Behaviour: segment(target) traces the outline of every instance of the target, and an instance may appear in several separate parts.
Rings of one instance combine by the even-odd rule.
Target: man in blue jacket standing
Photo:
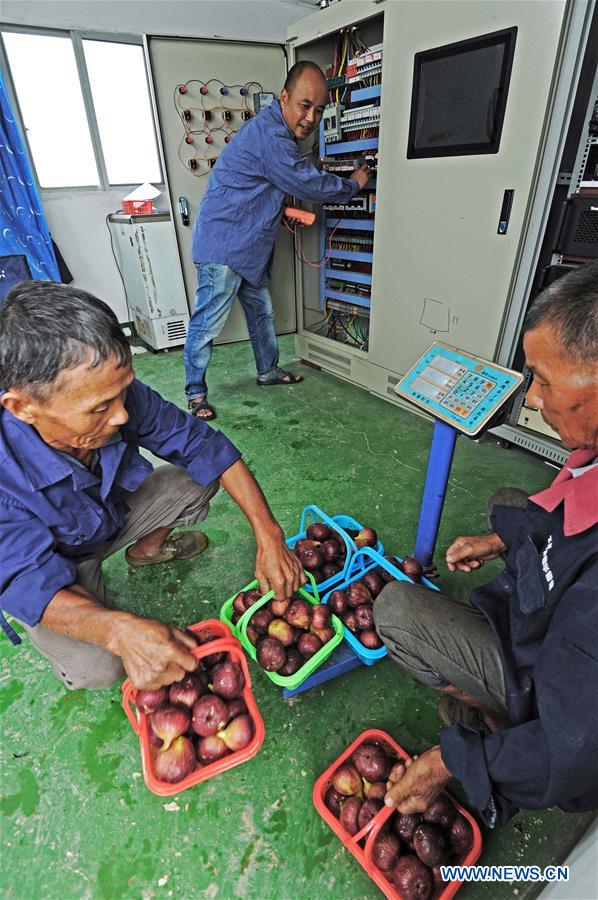
[[[279,99],[245,125],[221,154],[213,170],[193,230],[192,255],[197,268],[196,307],[190,321],[184,352],[186,376],[185,391],[190,412],[200,418],[213,419],[216,413],[207,400],[206,370],[211,357],[213,341],[221,331],[237,295],[245,314],[256,363],[258,385],[291,385],[303,379],[280,368],[272,302],[268,287],[272,257],[287,194],[316,203],[349,202],[369,182],[370,170],[365,166],[356,169],[349,179],[318,171],[309,158],[301,155],[298,143],[309,137],[319,125],[328,96],[325,75],[315,63],[306,61],[295,64],[289,72]]]
[[[598,806],[598,361],[598,263],[590,264],[553,283],[534,303],[524,324],[524,351],[533,376],[527,400],[559,434],[564,445],[574,451],[550,488],[527,498],[523,492],[508,488],[491,498],[490,534],[456,538],[445,554],[449,570],[469,572],[500,556],[506,565],[499,577],[472,592],[470,606],[418,585],[395,582],[384,588],[374,606],[376,626],[394,661],[416,679],[445,693],[439,703],[439,717],[444,725],[439,744],[420,755],[386,795],[386,803],[406,814],[423,811],[452,776],[460,779],[470,800],[490,826],[506,822],[519,808],[542,809],[555,805],[567,811],[588,811]]]

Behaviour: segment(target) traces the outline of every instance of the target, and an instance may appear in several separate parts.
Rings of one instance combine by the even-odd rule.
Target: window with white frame
[[[76,33],[50,33],[2,30],[2,37],[22,120],[39,186],[43,189],[79,187],[104,188],[148,182],[160,183],[162,179],[142,48],[140,44],[82,36]]]

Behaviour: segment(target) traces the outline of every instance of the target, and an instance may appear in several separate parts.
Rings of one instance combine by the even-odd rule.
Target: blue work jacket
[[[281,222],[286,194],[314,203],[349,202],[360,189],[356,181],[317,170],[309,158],[301,155],[296,140],[284,120],[279,102],[275,102],[244,125],[222,152],[213,170],[193,228],[192,255],[194,263],[218,263],[228,266],[254,286],[264,286],[269,280],[271,258]]]
[[[129,420],[121,429],[118,438],[98,450],[98,464],[91,470],[45,443],[35,429],[0,407],[0,608],[31,627],[37,623],[56,592],[76,582],[76,567],[79,562],[92,557],[104,542],[115,537],[123,527],[128,495],[139,487],[153,470],[152,464],[139,453],[139,446],[184,469],[195,482],[206,487],[241,457],[240,453],[224,434],[211,428],[204,420],[190,416],[136,379],[128,389],[126,403]],[[14,631],[1,616],[0,624],[14,643],[20,642]]]
[[[550,513],[529,501],[527,509],[495,507],[492,526],[507,546],[505,571],[490,583],[472,592],[471,601],[485,616],[493,630],[501,653],[511,727],[486,736],[476,730],[459,724],[440,732],[442,758],[449,769],[463,784],[471,803],[481,811],[488,825],[504,824],[519,808],[544,809],[554,805],[571,812],[598,808],[598,524],[566,537],[563,531],[563,503]],[[588,490],[595,490],[590,476]]]

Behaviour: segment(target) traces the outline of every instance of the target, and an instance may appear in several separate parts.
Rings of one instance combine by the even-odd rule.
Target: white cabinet
[[[169,214],[135,215],[112,214],[108,218],[127,296],[129,312],[140,338],[156,350],[183,345],[185,341],[189,319],[186,297],[180,270],[179,256]]]

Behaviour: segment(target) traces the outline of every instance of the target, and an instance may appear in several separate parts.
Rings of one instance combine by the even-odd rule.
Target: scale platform
[[[504,403],[519,387],[523,380],[523,375],[439,342],[434,342],[394,388],[396,393],[465,435],[474,436],[480,432]]]

